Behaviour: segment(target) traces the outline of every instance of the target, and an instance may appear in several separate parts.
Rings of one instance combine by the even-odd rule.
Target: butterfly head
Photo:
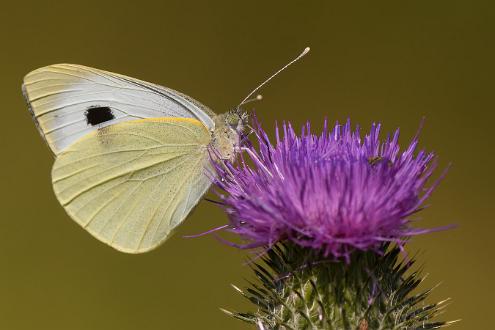
[[[225,116],[225,124],[233,130],[235,130],[240,136],[244,130],[247,124],[248,118],[249,117],[247,112],[238,107],[234,109],[229,111]]]

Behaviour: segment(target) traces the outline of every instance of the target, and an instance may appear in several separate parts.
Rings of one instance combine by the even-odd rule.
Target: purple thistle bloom
[[[373,124],[369,133],[362,138],[359,128],[352,130],[350,120],[344,125],[336,124],[330,131],[326,119],[321,135],[311,133],[309,121],[302,129],[301,134],[297,136],[291,124],[282,124],[282,136],[277,125],[275,146],[270,142],[266,133],[255,118],[254,129],[259,150],[249,143],[243,147],[239,161],[233,164],[229,162],[213,162],[217,174],[216,185],[229,194],[218,193],[230,219],[229,230],[249,243],[237,247],[246,248],[272,245],[282,240],[290,240],[302,246],[321,250],[327,255],[346,258],[355,249],[363,250],[376,249],[383,242],[390,241],[402,244],[407,237],[432,231],[432,229],[416,229],[411,227],[410,215],[418,211],[437,185],[439,180],[426,188],[426,183],[436,166],[434,154],[420,150],[415,156],[418,140],[416,135],[405,150],[401,152],[398,144],[399,130],[382,142],[379,138],[380,124]],[[246,154],[251,161],[252,165],[247,164]]]

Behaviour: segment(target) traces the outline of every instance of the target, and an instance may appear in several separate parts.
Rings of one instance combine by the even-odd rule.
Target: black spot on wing
[[[92,126],[111,120],[115,118],[110,108],[108,107],[97,106],[93,106],[93,107],[88,108],[85,113],[87,124]]]

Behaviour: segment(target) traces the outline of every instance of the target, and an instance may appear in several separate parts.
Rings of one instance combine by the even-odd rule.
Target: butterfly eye
[[[115,117],[109,107],[102,107],[98,106],[96,107],[92,107],[88,109],[85,113],[87,124],[92,126],[111,120],[115,118]]]

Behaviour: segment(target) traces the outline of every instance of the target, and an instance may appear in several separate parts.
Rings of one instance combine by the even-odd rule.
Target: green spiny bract
[[[257,279],[257,283],[250,283],[250,287],[245,290],[234,288],[256,305],[257,311],[253,313],[240,313],[226,312],[234,317],[254,324],[259,329],[310,329],[355,330],[380,329],[387,330],[420,329],[437,329],[453,323],[433,321],[434,317],[439,314],[445,301],[431,304],[423,303],[431,290],[412,294],[422,280],[418,272],[407,272],[414,261],[405,262],[400,260],[400,249],[385,244],[379,252],[356,252],[352,254],[349,263],[329,260],[313,250],[286,243],[279,243],[262,256],[263,263],[250,263]]]

